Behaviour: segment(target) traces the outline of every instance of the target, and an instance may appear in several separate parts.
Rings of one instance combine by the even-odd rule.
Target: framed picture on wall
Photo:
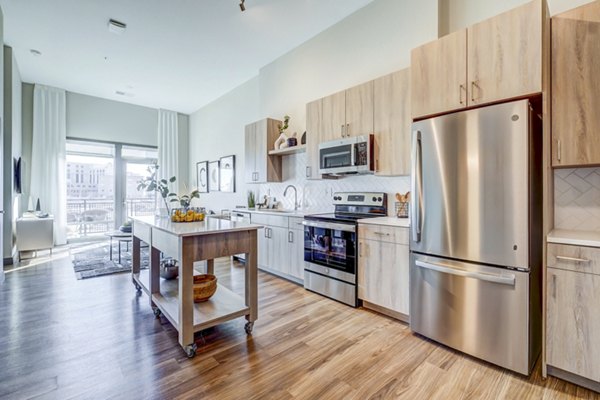
[[[211,192],[215,192],[219,191],[220,182],[220,178],[219,161],[212,161],[208,163],[208,190]]]
[[[208,161],[204,161],[196,163],[197,177],[197,190],[201,193],[206,193],[209,191],[208,184]]]
[[[235,192],[235,155],[232,155],[220,158],[220,191],[225,192]]]

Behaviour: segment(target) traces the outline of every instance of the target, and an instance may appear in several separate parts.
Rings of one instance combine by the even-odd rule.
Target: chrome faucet
[[[284,193],[284,197],[287,195],[288,189],[293,188],[294,190],[295,195],[294,202],[294,210],[298,210],[299,206],[297,199],[297,188],[293,185],[289,185],[285,188]]]

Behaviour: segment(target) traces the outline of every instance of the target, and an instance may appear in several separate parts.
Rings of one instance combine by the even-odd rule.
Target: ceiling
[[[23,81],[49,85],[84,94],[157,108],[163,108],[185,113],[191,113],[258,74],[259,69],[372,1],[368,0],[246,0],[246,11],[242,13],[236,0],[0,0],[4,16],[4,42],[13,48]],[[110,33],[106,25],[111,18],[127,23],[127,31],[121,35]],[[39,50],[43,55],[34,56],[29,49]],[[127,93],[118,96],[117,91]]]

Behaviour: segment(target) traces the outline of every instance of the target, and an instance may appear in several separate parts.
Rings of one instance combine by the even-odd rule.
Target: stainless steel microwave
[[[373,155],[374,139],[373,134],[365,135],[352,137],[325,142],[319,144],[319,173],[329,175],[362,174],[374,173],[374,159]]]

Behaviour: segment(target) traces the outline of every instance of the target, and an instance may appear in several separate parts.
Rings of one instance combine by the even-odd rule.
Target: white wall
[[[445,17],[448,18],[447,24],[449,31],[443,33],[449,33],[481,21],[526,3],[531,0],[504,0],[500,1],[496,0],[439,0],[447,4],[441,7],[446,9],[449,14]],[[551,16],[590,2],[594,0],[547,0]]]
[[[246,193],[250,188],[262,195],[269,191],[280,200],[285,184],[292,183],[298,186],[300,197],[313,200],[305,202],[312,208],[320,208],[331,203],[327,194],[332,190],[378,190],[385,187],[391,193],[408,188],[408,178],[372,178],[349,177],[338,181],[308,182],[303,178],[305,154],[284,158],[284,183],[271,185],[246,185],[243,180],[244,125],[264,117],[282,118],[286,113],[291,116],[289,132],[297,131],[300,136],[305,129],[305,104],[310,101],[408,66],[411,48],[434,39],[438,36],[437,15],[438,0],[415,1],[403,0],[376,0],[367,6],[261,69],[257,77],[203,108],[190,116],[190,181],[196,178],[195,163],[204,160],[215,160],[222,156],[236,154],[237,194],[209,193],[201,196],[200,204],[216,211],[246,204]],[[285,199],[285,206],[291,206],[291,199]]]

